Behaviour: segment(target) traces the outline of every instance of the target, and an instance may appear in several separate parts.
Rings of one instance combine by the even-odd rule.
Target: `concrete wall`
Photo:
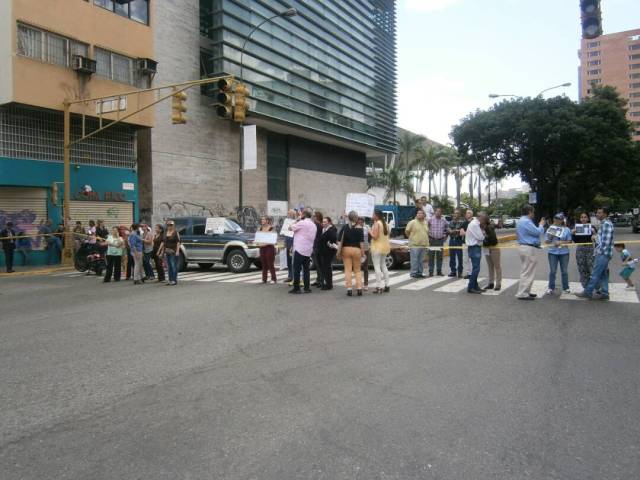
[[[344,212],[347,193],[363,193],[367,191],[366,178],[347,176],[307,170],[290,168],[289,173],[290,202],[293,207],[303,206],[320,210],[323,214],[328,215],[335,221]]]
[[[12,66],[12,13],[12,1],[0,1],[0,105],[11,101],[13,97]]]
[[[197,87],[187,91],[187,125],[171,125],[171,103],[160,104],[156,110],[156,125],[151,134],[151,167],[153,174],[150,200],[151,204],[142,207],[152,209],[154,222],[168,216],[190,214],[199,215],[228,214],[238,206],[238,182],[239,126],[231,121],[218,119],[212,105],[215,100],[201,95]],[[155,80],[156,84],[172,83],[200,78],[199,0],[183,0],[179,2],[156,2],[155,56],[159,61],[159,72]],[[267,198],[266,157],[266,134],[259,130],[258,141],[258,170],[244,173],[244,206],[250,205],[260,212],[266,208]]]

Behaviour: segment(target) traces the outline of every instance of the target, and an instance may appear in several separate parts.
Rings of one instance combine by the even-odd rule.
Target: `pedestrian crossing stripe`
[[[389,272],[389,287],[398,285],[397,289],[409,292],[422,290],[432,287],[438,287],[432,291],[440,293],[460,293],[466,291],[468,284],[468,280],[437,276],[419,279],[413,279],[408,272],[395,270]],[[226,271],[201,271],[180,272],[178,280],[182,282],[208,283],[212,282],[223,283],[233,283],[254,285],[262,283],[262,276],[261,271],[254,270],[241,274],[237,274]],[[573,294],[584,290],[579,282],[570,282],[570,294],[563,293],[558,284],[555,295],[545,295],[548,288],[548,280],[537,280],[532,283],[531,293],[535,293],[539,299],[554,297],[565,301],[585,301]],[[634,290],[625,290],[625,283],[609,283],[610,302],[629,303],[640,303],[638,293]],[[516,286],[520,280],[512,278],[504,278],[502,282],[500,291],[490,290],[485,291],[483,296],[499,296]],[[57,277],[84,277],[87,272],[64,272],[50,275]],[[338,270],[333,276],[334,286],[344,282],[345,273]],[[278,283],[285,284],[286,272],[279,272]],[[375,288],[375,274],[370,270],[370,287]],[[311,282],[316,281],[316,271],[311,271]],[[482,285],[487,283],[487,278],[479,278],[478,282]]]

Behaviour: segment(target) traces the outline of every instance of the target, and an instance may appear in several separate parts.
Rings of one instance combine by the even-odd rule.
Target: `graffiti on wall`
[[[4,229],[7,222],[12,222],[14,230],[15,230],[26,235],[33,235],[37,234],[40,226],[44,220],[43,218],[37,219],[37,213],[29,209],[23,209],[23,210],[12,212],[0,210],[0,230]],[[39,249],[45,245],[40,236],[33,238],[27,239],[24,241],[30,241],[31,247],[33,249]]]

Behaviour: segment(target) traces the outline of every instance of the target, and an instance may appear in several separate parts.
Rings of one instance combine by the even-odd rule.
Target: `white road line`
[[[538,299],[542,298],[544,295],[548,287],[548,281],[546,280],[538,280],[534,281],[531,288],[530,293],[535,294],[536,294]]]
[[[202,279],[196,281],[201,282],[214,282],[233,281],[237,282],[238,281],[245,280],[249,278],[254,278],[258,275],[261,275],[261,272],[252,271],[250,272],[241,274],[237,274],[231,273],[227,274],[215,275],[210,278]]]
[[[467,279],[460,279],[455,281],[434,290],[437,292],[452,293],[457,293],[467,289],[469,280]],[[479,278],[478,281],[479,283],[484,281],[484,278]]]
[[[397,284],[412,280],[411,276],[410,278],[410,273],[405,273],[390,279],[389,284],[389,286],[397,285]]]
[[[517,284],[520,281],[517,279],[507,279],[503,278],[502,281],[501,286],[501,290],[499,291],[492,290],[488,290],[484,292],[484,295],[493,296],[497,296],[503,293],[504,293],[504,291]]]
[[[77,272],[68,272],[53,274],[50,276],[59,277],[65,276],[67,277],[76,276],[85,275],[85,272],[79,272],[75,271]]]
[[[609,286],[610,302],[629,303],[640,303],[637,292],[634,290],[626,290],[625,288],[626,284],[622,283],[610,283]],[[571,300],[584,301],[587,299],[580,298],[575,296],[574,293],[583,291],[581,284],[573,281],[570,285],[572,293],[570,294],[564,294],[559,298],[562,300]]]
[[[261,272],[257,272],[259,273],[245,274],[238,275],[233,278],[224,279],[219,281],[219,283],[231,283],[248,282],[246,281],[261,279]]]
[[[209,273],[199,273],[201,274],[186,276],[182,275],[178,278],[182,281],[193,281],[211,278],[216,277],[214,278],[218,278],[219,277],[215,274]]]
[[[407,290],[414,291],[421,290],[429,287],[449,280],[449,277],[433,277],[429,278],[418,280],[409,284],[399,287],[399,289],[403,290]]]

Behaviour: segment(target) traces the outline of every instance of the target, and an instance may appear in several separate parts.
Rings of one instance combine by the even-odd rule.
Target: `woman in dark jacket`
[[[331,217],[324,217],[322,223],[322,230],[318,242],[318,256],[320,267],[320,273],[319,277],[322,283],[320,284],[321,290],[332,290],[333,286],[332,277],[332,265],[336,254],[337,240],[337,229],[332,223]]]
[[[153,249],[152,254],[154,261],[157,273],[158,279],[158,283],[165,282],[165,272],[164,268],[163,259],[159,254],[160,247],[163,241],[164,235],[164,227],[160,224],[156,224],[155,229],[155,233],[153,243]]]

